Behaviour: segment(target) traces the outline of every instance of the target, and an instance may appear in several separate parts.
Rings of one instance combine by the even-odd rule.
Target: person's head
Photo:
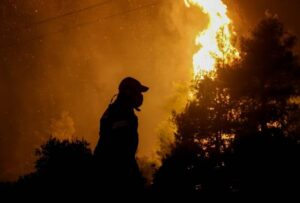
[[[123,79],[119,85],[119,96],[126,99],[131,107],[132,107],[139,111],[140,109],[138,108],[142,105],[143,101],[143,94],[141,93],[148,91],[149,88],[143,85],[137,80],[131,77],[127,77]]]

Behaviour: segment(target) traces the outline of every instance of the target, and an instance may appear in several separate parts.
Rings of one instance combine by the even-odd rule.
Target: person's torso
[[[101,118],[100,123],[100,136],[99,145],[101,153],[108,158],[122,160],[134,159],[137,150],[138,144],[138,134],[137,130],[138,126],[138,121],[136,116],[134,113],[133,109],[128,109],[114,103],[110,105]]]

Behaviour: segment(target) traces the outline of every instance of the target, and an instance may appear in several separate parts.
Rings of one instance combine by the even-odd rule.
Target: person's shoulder
[[[110,104],[106,109],[103,114],[101,118],[101,120],[106,120],[113,116],[113,106]]]

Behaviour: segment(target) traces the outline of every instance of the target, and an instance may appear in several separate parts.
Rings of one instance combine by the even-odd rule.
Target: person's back
[[[97,146],[95,150],[95,157],[97,157],[100,162],[104,161],[113,165],[118,165],[125,164],[131,162],[135,159],[135,155],[138,145],[138,135],[137,131],[138,123],[137,118],[132,109],[125,108],[119,100],[110,105],[109,106],[101,118],[100,123],[100,138]]]
[[[141,105],[143,100],[142,92],[148,91],[147,87],[141,85],[139,82],[132,78],[125,78],[121,83],[119,87],[119,93],[115,102],[109,105],[100,120],[100,138],[95,150],[94,154],[97,165],[97,173],[101,174],[99,177],[106,189],[115,191],[120,190],[135,190],[139,187],[141,187],[141,177],[135,157],[138,145],[138,119],[134,112],[134,109],[138,109]]]

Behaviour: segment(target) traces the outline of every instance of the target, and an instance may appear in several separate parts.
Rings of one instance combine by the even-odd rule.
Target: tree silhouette
[[[298,168],[299,144],[299,104],[293,99],[299,97],[298,85],[300,80],[299,75],[300,70],[297,57],[293,50],[296,40],[295,36],[291,35],[284,27],[277,17],[269,16],[261,21],[253,31],[251,37],[242,39],[241,48],[242,60],[231,67],[220,69],[218,73],[219,79],[228,90],[230,94],[232,103],[236,104],[235,111],[240,112],[237,117],[240,122],[241,127],[236,129],[236,139],[233,146],[234,154],[234,161],[230,166],[234,171],[234,176],[239,176],[240,186],[240,190],[249,192],[277,194],[288,193],[297,189],[295,180],[299,180]]]
[[[241,49],[242,60],[234,66],[221,69],[219,69],[219,78],[229,90],[231,98],[235,103],[240,103],[239,108],[242,112],[241,119],[245,120],[244,124],[248,124],[248,127],[256,131],[258,130],[263,133],[272,128],[279,128],[287,133],[291,133],[289,127],[293,123],[291,114],[298,110],[298,104],[292,103],[289,99],[299,96],[297,82],[299,85],[299,70],[298,59],[292,50],[295,45],[295,37],[286,31],[282,23],[275,17],[270,17],[260,22],[253,32],[251,37],[247,38],[243,38]]]
[[[36,154],[38,157],[35,166],[36,171],[20,178],[17,182],[15,192],[31,197],[42,195],[46,197],[56,198],[67,197],[70,199],[77,199],[75,198],[91,194],[93,171],[92,152],[88,147],[88,143],[83,140],[60,140],[56,138],[50,138],[46,143],[36,150]]]
[[[154,190],[161,194],[192,194],[199,195],[229,193],[250,194],[267,194],[278,195],[299,190],[295,184],[299,179],[299,124],[299,103],[295,102],[295,98],[299,97],[299,67],[298,60],[293,50],[295,43],[295,37],[286,31],[283,25],[276,17],[268,16],[260,22],[252,32],[251,37],[241,39],[241,60],[237,60],[232,64],[226,65],[220,61],[217,70],[217,75],[215,79],[207,77],[195,81],[194,90],[194,99],[188,103],[184,111],[174,115],[174,121],[177,127],[177,131],[175,135],[175,144],[170,155],[163,160],[163,164],[156,174],[154,180]]]

